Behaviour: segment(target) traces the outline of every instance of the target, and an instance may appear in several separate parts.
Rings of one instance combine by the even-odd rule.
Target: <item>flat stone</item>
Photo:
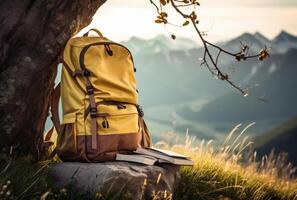
[[[49,168],[49,175],[53,182],[53,186],[59,188],[63,188],[71,185],[75,189],[92,195],[103,194],[106,196],[122,193],[129,199],[137,200],[144,199],[151,199],[152,196],[171,196],[180,178],[179,166],[166,164],[158,166],[149,166],[140,164],[124,162],[89,163],[64,162],[52,165]]]

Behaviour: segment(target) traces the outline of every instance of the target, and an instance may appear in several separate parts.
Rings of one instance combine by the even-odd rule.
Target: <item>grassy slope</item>
[[[269,143],[273,142],[275,140],[279,140],[277,139],[282,138],[288,133],[293,135],[293,132],[290,131],[295,130],[297,129],[297,117],[294,118],[284,123],[278,127],[271,131],[267,132],[267,133],[256,138],[255,138],[257,142],[255,143],[255,147],[257,148]]]
[[[253,157],[250,158],[249,163],[245,165],[241,164],[242,152],[250,143],[244,138],[240,140],[241,134],[233,139],[232,131],[218,151],[212,148],[212,142],[205,143],[203,141],[198,144],[188,138],[185,144],[168,147],[165,142],[157,144],[157,147],[169,148],[177,152],[183,153],[190,156],[195,162],[194,167],[185,167],[181,169],[181,180],[174,195],[173,199],[206,200],[218,199],[221,200],[256,200],[281,199],[288,200],[297,199],[297,180],[288,178],[293,169],[283,163],[279,164],[276,158],[270,158],[257,163]],[[10,165],[7,170],[2,171],[6,165],[2,164],[0,171],[0,199],[25,199],[40,199],[40,196],[46,197],[41,199],[125,199],[122,194],[110,197],[105,197],[100,194],[95,197],[87,196],[83,194],[79,195],[76,191],[69,189],[52,190],[49,181],[46,177],[46,167],[50,162],[45,162],[32,165],[30,162],[21,160]],[[170,197],[162,198],[155,196],[155,199],[170,199]],[[283,171],[282,175],[278,174],[279,169]]]
[[[234,163],[230,163],[215,157],[213,155],[204,153],[194,155],[195,164],[194,168],[186,167],[182,169],[182,179],[176,191],[173,199],[187,199],[191,200],[196,199],[206,200],[217,199],[225,200],[234,199],[238,200],[242,199],[246,200],[257,199],[262,200],[267,199],[297,199],[297,182],[292,180],[277,178],[268,173],[257,173],[254,166],[242,167]],[[113,197],[101,198],[91,197],[83,194],[79,195],[69,189],[52,190],[48,185],[46,177],[46,170],[36,174],[36,171],[41,168],[22,162],[12,166],[8,173],[0,178],[1,189],[8,181],[12,182],[8,185],[8,189],[4,190],[4,195],[0,196],[0,199],[9,199],[10,197],[22,199],[40,199],[41,196],[46,195],[48,199],[119,199]],[[6,197],[6,191],[10,191],[10,195]]]
[[[278,177],[272,172],[275,170],[275,166],[271,166],[271,170],[269,170],[270,167],[260,170],[258,164],[253,162],[244,167],[239,165],[236,160],[236,158],[230,158],[226,160],[224,155],[220,153],[216,155],[210,152],[200,151],[189,153],[195,161],[195,166],[192,168],[182,168],[182,180],[175,195],[175,199],[194,199],[209,200],[216,199],[227,200],[231,199],[242,200],[240,199],[249,200],[288,199],[297,199],[297,184],[296,180],[292,180],[282,177]]]
[[[269,153],[273,148],[275,151],[275,153],[287,152],[289,155],[288,154],[288,159],[296,165],[297,165],[297,160],[296,156],[297,152],[296,145],[297,147],[297,117],[294,118],[284,123],[278,127],[271,131],[259,137],[255,138],[256,143],[255,144],[255,148],[260,155],[269,154]]]

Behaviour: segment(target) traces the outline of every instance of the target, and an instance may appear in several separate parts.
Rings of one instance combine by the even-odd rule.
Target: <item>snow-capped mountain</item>
[[[180,50],[185,51],[190,49],[200,47],[195,42],[190,39],[184,38],[180,38],[178,37],[174,40],[171,39],[170,36],[160,35],[154,38],[146,40],[138,38],[139,37],[132,37],[127,41],[121,42],[125,45],[130,49],[133,54],[144,55],[157,53],[164,52],[168,52],[174,50]]]
[[[241,47],[241,43],[246,44],[250,46],[250,54],[254,54],[259,52],[262,49],[266,47],[271,49],[271,54],[278,53],[283,53],[287,51],[292,48],[297,48],[297,37],[290,34],[288,32],[282,31],[275,38],[271,40],[267,38],[259,32],[253,34],[249,33],[245,33],[235,38],[225,42],[217,43],[224,48],[233,52],[239,52]],[[141,55],[145,55],[159,53],[161,52],[166,53],[176,50],[185,52],[191,49],[200,47],[196,42],[190,39],[186,38],[181,38],[177,37],[176,40],[171,40],[170,36],[160,35],[154,38],[146,40],[136,37],[132,37],[127,41],[121,42],[125,45],[131,50],[133,54]]]
[[[250,46],[250,53],[256,53],[260,50],[266,47],[271,48],[271,52],[272,54],[279,53],[284,53],[290,49],[293,48],[297,48],[297,37],[290,34],[288,32],[282,31],[274,39],[270,40],[261,34],[261,33],[257,32],[253,34],[247,33],[245,33],[229,41],[222,43],[220,43],[220,45],[227,49],[235,52],[240,50],[240,45],[241,43],[246,44]]]

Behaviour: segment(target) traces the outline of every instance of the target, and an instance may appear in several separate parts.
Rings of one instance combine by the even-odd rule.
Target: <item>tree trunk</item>
[[[96,11],[106,0],[1,0],[0,5],[0,23],[1,27],[0,32],[0,147],[1,152],[9,152],[12,147],[14,152],[18,156],[31,154],[38,159],[42,157],[44,124],[48,114],[49,97],[54,85],[54,81],[57,70],[58,56],[62,53],[64,46],[69,38],[91,22],[92,18]]]

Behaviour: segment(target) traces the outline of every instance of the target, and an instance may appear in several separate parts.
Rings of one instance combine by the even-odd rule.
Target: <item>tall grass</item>
[[[261,158],[257,158],[257,154],[253,152],[251,147],[252,143],[245,134],[246,130],[254,124],[244,127],[240,124],[231,130],[225,141],[219,145],[213,141],[199,141],[194,137],[190,137],[187,130],[184,144],[169,145],[165,142],[158,142],[155,146],[159,148],[169,149],[190,156],[194,161],[194,167],[181,167],[181,179],[173,196],[171,195],[152,195],[154,199],[201,200],[276,200],[280,199],[289,200],[297,199],[297,182],[294,176],[296,170],[291,164],[287,162],[284,155],[274,155],[273,151],[270,155]],[[123,194],[116,194],[116,196],[110,197],[100,193],[93,196],[83,194],[63,188],[56,190],[50,188],[49,180],[46,178],[47,166],[51,161],[44,162],[32,165],[31,163],[23,160],[14,161],[8,160],[4,166],[0,169],[0,199],[81,199],[134,199]]]
[[[198,143],[194,137],[189,137],[187,132],[185,144],[181,145],[175,145],[170,147],[163,142],[156,144],[157,147],[165,148],[188,155],[194,160],[195,164],[193,167],[183,167],[181,170],[181,180],[173,199],[193,199],[210,200],[214,199],[229,200],[259,200],[286,199],[290,200],[297,199],[297,182],[294,178],[294,174],[296,170],[290,163],[286,162],[286,157],[283,155],[274,155],[272,151],[271,155],[265,156],[261,159],[257,159],[256,153],[251,151],[252,142],[249,141],[248,137],[244,137],[245,131],[254,124],[249,124],[240,131],[241,123],[233,129],[222,144],[218,148],[212,140],[207,142],[203,140]]]

